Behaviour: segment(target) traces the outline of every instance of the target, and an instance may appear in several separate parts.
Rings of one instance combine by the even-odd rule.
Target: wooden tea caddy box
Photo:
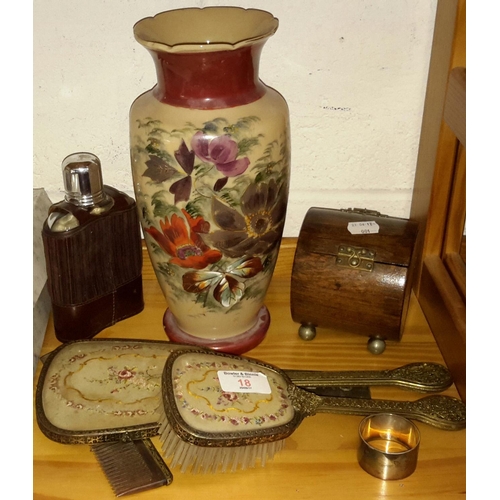
[[[310,340],[316,336],[316,327],[324,327],[369,336],[368,349],[374,353],[384,352],[386,340],[401,340],[410,297],[412,276],[415,266],[414,250],[419,224],[407,219],[384,216],[377,212],[364,209],[354,209],[340,210],[314,207],[308,210],[299,233],[292,271],[291,286],[291,314],[294,321],[301,324],[299,335],[305,340]]]

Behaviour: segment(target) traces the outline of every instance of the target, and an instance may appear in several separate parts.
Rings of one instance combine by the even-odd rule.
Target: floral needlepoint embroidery
[[[241,371],[249,370],[247,366],[235,364],[229,365],[223,362],[202,361],[194,364],[186,363],[183,367],[176,370],[173,379],[173,388],[175,396],[181,408],[198,418],[218,422],[227,422],[235,426],[253,424],[262,426],[270,422],[278,422],[287,418],[290,405],[287,390],[271,377],[271,383],[276,389],[276,396],[271,395],[254,399],[252,394],[246,393],[226,392],[222,390],[216,371],[222,369]],[[194,406],[193,401],[202,402],[201,406]],[[267,412],[270,407],[273,411]]]
[[[135,372],[132,371],[127,369],[126,369],[119,371],[117,374],[120,379],[129,379],[135,376]]]

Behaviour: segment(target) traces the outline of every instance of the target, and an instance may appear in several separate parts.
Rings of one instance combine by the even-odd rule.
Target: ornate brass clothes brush
[[[180,465],[182,472],[216,472],[251,467],[259,460],[262,466],[283,448],[284,440],[293,433],[304,418],[319,412],[364,415],[385,412],[396,413],[447,430],[457,430],[465,427],[465,405],[458,399],[442,395],[428,396],[412,402],[319,396],[296,386],[284,371],[269,364],[248,358],[215,352],[211,353],[195,349],[173,352],[166,361],[162,379],[162,398],[160,428],[160,438],[164,457],[171,460],[170,467]]]

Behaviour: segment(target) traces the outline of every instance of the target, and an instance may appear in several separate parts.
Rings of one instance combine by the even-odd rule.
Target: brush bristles
[[[181,472],[204,473],[211,473],[241,470],[254,467],[259,460],[261,466],[265,466],[267,461],[272,460],[275,454],[283,449],[285,440],[280,440],[269,443],[235,447],[203,447],[184,442],[175,432],[164,414],[159,429],[163,455],[167,459],[171,458],[170,467],[180,466]]]

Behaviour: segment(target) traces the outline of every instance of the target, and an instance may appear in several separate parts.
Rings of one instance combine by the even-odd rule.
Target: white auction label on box
[[[267,376],[260,372],[232,371],[219,370],[217,373],[221,387],[225,392],[241,392],[248,393],[271,394],[271,388]]]
[[[374,221],[360,221],[358,222],[349,222],[347,227],[348,231],[352,234],[375,234],[379,232],[379,225]]]

